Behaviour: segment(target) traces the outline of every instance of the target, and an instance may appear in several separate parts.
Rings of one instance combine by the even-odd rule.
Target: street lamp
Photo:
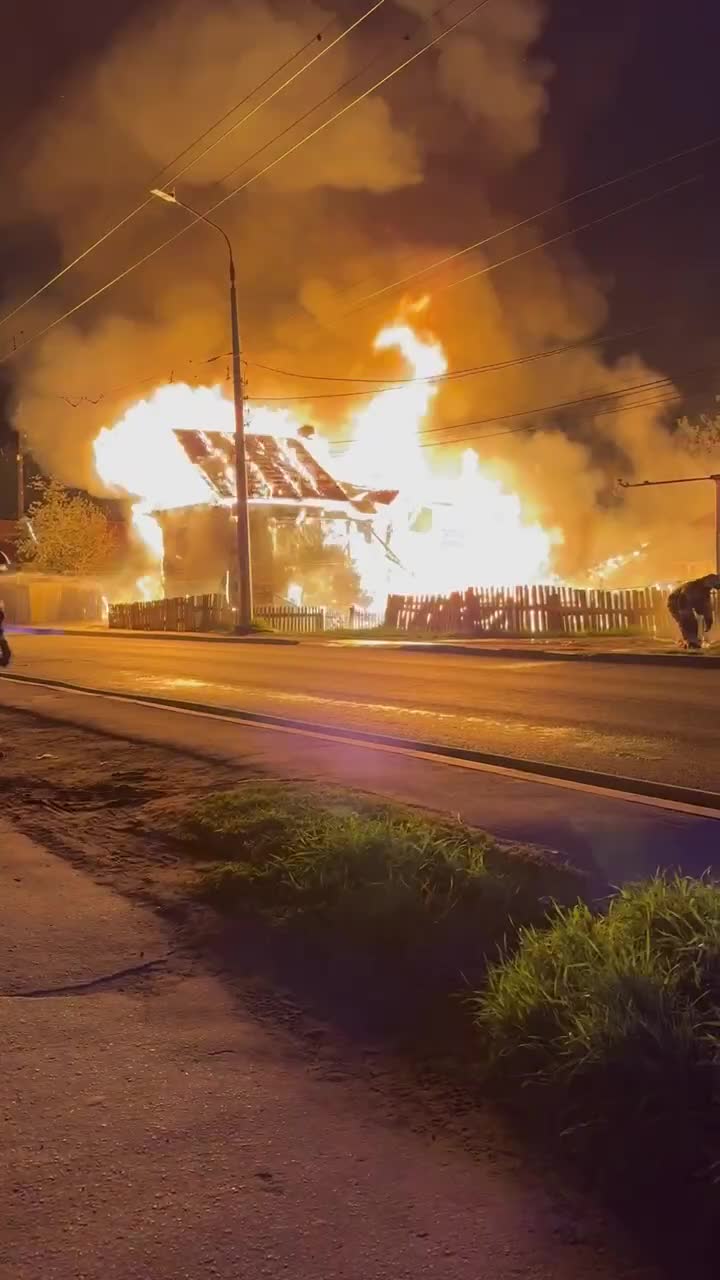
[[[241,364],[235,266],[232,246],[229,238],[221,226],[178,198],[174,192],[161,189],[152,189],[151,194],[164,202],[178,206],[219,233],[225,242],[229,257],[229,289],[231,324],[235,429],[234,433],[237,517],[236,522],[236,548],[238,579],[238,600],[237,629],[241,632],[251,629],[253,615],[251,558],[246,447],[244,413],[244,396]]]

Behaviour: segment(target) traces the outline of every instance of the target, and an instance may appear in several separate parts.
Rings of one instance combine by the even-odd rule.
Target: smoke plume
[[[548,14],[542,0],[492,0],[475,17],[217,212],[235,247],[250,396],[308,395],[302,411],[330,436],[341,437],[353,402],[315,398],[309,389],[327,384],[290,381],[258,365],[322,375],[403,376],[394,354],[371,355],[372,337],[398,311],[402,290],[354,311],[352,302],[527,214],[509,194],[514,169],[540,154],[554,68],[535,51]],[[368,6],[276,0],[159,0],[148,16],[130,23],[96,64],[75,74],[51,109],[28,124],[18,195],[21,217],[45,221],[59,241],[62,263],[73,258],[201,149],[167,169],[168,161],[282,64],[289,65],[225,122],[232,126]],[[668,493],[661,489],[618,500],[615,476],[687,472],[691,463],[663,425],[662,408],[610,415],[611,400],[570,412],[541,408],[661,377],[638,357],[609,360],[601,346],[584,346],[557,356],[444,384],[434,404],[427,442],[449,441],[431,451],[439,468],[451,468],[467,446],[522,495],[528,515],[561,532],[556,569],[570,576],[643,542],[655,549],[647,571],[660,576],[668,548]],[[225,248],[205,226],[197,226],[29,348],[17,363],[15,421],[42,465],[65,481],[101,491],[92,456],[93,438],[131,402],[166,380],[217,382],[229,375]],[[407,297],[433,296],[425,322],[445,346],[451,370],[509,361],[539,350],[586,340],[604,331],[608,309],[604,283],[594,278],[571,240],[453,288],[453,281],[563,228],[556,218],[549,234],[543,222],[408,286]],[[378,11],[178,180],[178,194],[203,209],[237,186],[462,14],[457,2],[438,12],[437,0],[388,0]],[[17,319],[25,335],[36,332],[174,233],[188,220],[180,209],[153,201]],[[503,417],[536,406],[532,433],[489,436],[526,423],[521,419],[432,434],[437,425]],[[688,531],[674,546],[675,558],[697,559],[698,532]],[[564,194],[553,175],[535,203],[539,208]],[[293,122],[351,79],[347,87],[294,127]],[[4,309],[39,285],[29,276]]]

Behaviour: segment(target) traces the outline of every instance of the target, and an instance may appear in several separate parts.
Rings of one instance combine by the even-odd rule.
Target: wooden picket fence
[[[465,636],[541,636],[628,633],[662,636],[674,635],[676,629],[667,610],[667,591],[653,587],[613,591],[540,585],[497,588],[476,588],[443,596],[389,596],[384,621],[387,626],[408,634],[427,632]],[[236,616],[223,595],[200,595],[112,605],[109,610],[110,628],[142,631],[197,632],[230,631]],[[283,604],[256,607],[255,618],[283,634],[303,635],[325,633],[344,628],[360,631],[379,625],[383,621],[379,616],[360,609],[338,610]]]
[[[109,628],[143,631],[192,632],[231,631],[235,620],[235,614],[223,595],[200,595],[111,605],[109,609]],[[362,630],[379,625],[382,620],[380,616],[358,609],[332,610],[319,607],[283,605],[257,606],[254,611],[255,620],[264,622],[275,631],[285,634],[308,635],[341,629]]]
[[[569,587],[540,585],[499,588],[476,588],[443,596],[389,596],[385,618],[386,625],[409,634],[427,631],[472,636],[523,636],[635,633],[661,636],[674,634],[675,629],[667,609],[667,591],[653,587],[629,590],[574,589]]]
[[[156,600],[114,604],[109,607],[108,623],[111,629],[123,629],[143,631],[193,632],[228,630],[233,626],[233,614],[224,596],[220,594],[177,597]]]
[[[325,627],[324,609],[317,607],[283,605],[281,606],[259,606],[254,609],[254,619],[265,622],[273,630],[288,634],[314,634],[324,631]]]

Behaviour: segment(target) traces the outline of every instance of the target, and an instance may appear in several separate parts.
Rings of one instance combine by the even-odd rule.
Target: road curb
[[[378,643],[375,647],[406,652],[453,654],[464,656],[501,658],[528,659],[536,661],[601,663],[623,665],[680,666],[697,668],[697,664],[712,668],[720,668],[720,656],[705,655],[701,652],[692,653],[679,651],[674,654],[651,654],[616,652],[566,652],[555,650],[518,649],[500,646],[480,649],[469,645],[458,644],[406,643],[402,642],[394,645]]]
[[[47,635],[92,638],[118,638],[219,644],[300,647],[304,645],[324,645],[349,648],[358,647],[389,652],[416,653],[479,658],[494,658],[551,662],[598,663],[614,665],[637,665],[671,667],[697,670],[699,665],[712,669],[720,669],[720,655],[709,655],[701,652],[643,653],[616,651],[571,651],[518,648],[503,645],[480,647],[471,644],[441,642],[334,640],[331,634],[298,638],[268,635],[244,636],[187,632],[153,632],[116,629],[86,629],[19,626],[5,627],[7,634]]]
[[[164,641],[172,641],[176,640],[199,643],[218,643],[287,646],[296,646],[301,643],[298,639],[270,635],[244,636],[237,636],[207,633],[179,632],[152,632],[102,628],[94,630],[89,628],[54,628],[6,625],[5,629],[6,633],[37,635],[49,635],[90,638],[119,638]]]
[[[78,685],[55,679],[26,676],[1,672],[0,688],[3,680],[16,684],[62,691],[165,710],[177,711],[234,722],[252,727],[311,734],[353,744],[408,752],[423,758],[468,763],[511,772],[531,780],[567,783],[610,793],[621,792],[650,802],[654,801],[709,811],[720,816],[720,793],[568,766],[389,735],[224,706]]]

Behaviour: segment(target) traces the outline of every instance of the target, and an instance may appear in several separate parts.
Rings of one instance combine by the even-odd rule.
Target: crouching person
[[[720,589],[720,575],[711,574],[678,586],[671,594],[668,600],[668,608],[673,618],[678,624],[686,648],[699,650],[702,646],[701,621],[707,634],[713,624],[713,609],[712,592]]]

